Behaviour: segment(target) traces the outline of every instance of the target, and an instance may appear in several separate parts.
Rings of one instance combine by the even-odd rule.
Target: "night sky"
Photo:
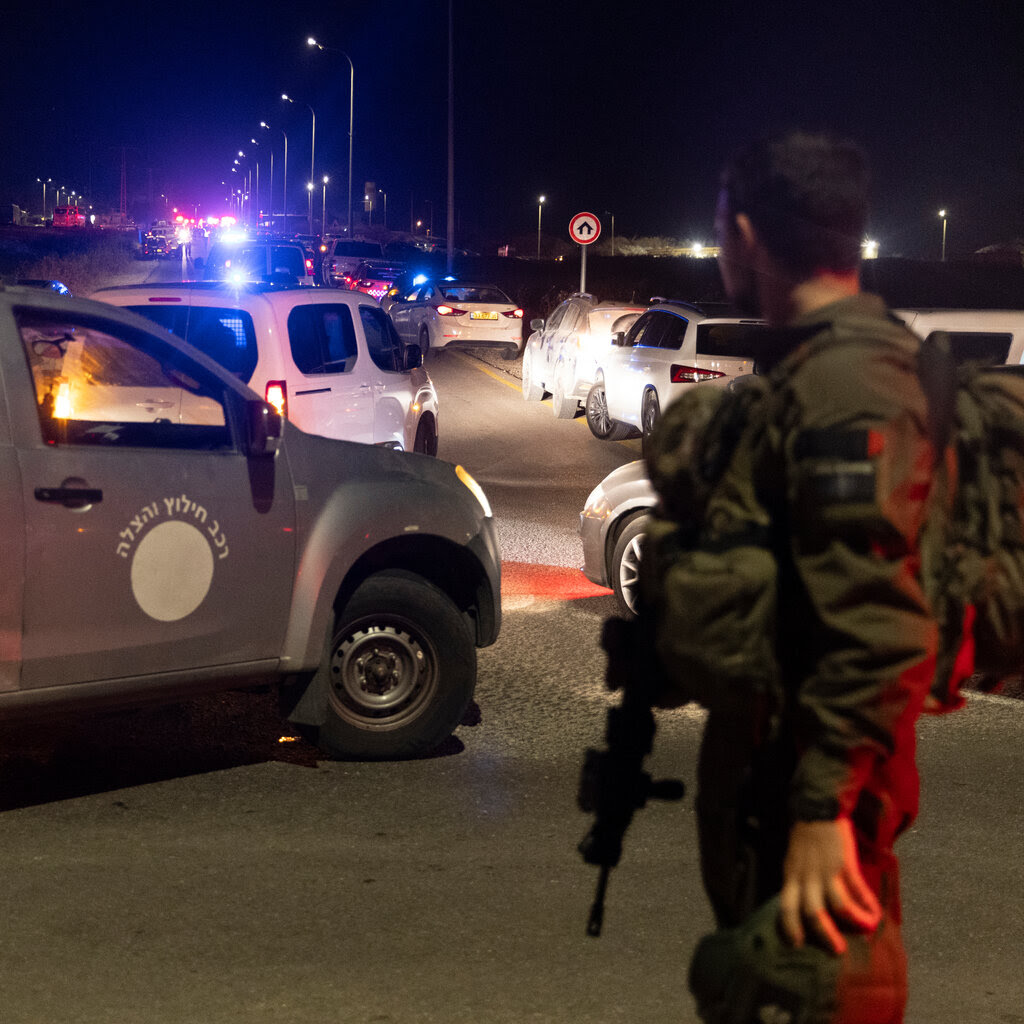
[[[948,210],[948,251],[952,256],[1024,236],[1024,6],[1017,0],[971,4],[915,0],[817,5],[777,2],[581,3],[576,0],[455,0],[456,241],[490,243],[536,236],[537,196],[545,194],[544,231],[564,236],[571,215],[585,208],[614,221],[617,236],[658,235],[709,242],[717,171],[730,151],[753,136],[794,125],[849,133],[866,147],[874,169],[875,192],[871,231],[887,256],[938,257],[941,237],[940,207]],[[261,119],[288,132],[291,209],[304,210],[311,142],[309,109],[279,100],[285,91],[316,111],[316,178],[329,173],[328,209],[344,221],[347,186],[348,64],[340,54],[315,51],[304,43],[308,35],[349,54],[355,65],[354,197],[370,179],[388,194],[388,227],[408,229],[411,216],[428,220],[433,205],[435,234],[445,233],[447,117],[447,0],[398,0],[389,4],[194,2],[130,5],[26,4],[5,14],[0,202],[18,202],[38,214],[43,199],[37,176],[88,194],[96,206],[118,208],[121,147],[126,147],[130,200],[159,196],[212,213],[220,209],[233,159],[255,133],[261,143],[261,186],[269,184],[269,146],[275,145],[275,187],[281,191],[281,134],[256,131]]]

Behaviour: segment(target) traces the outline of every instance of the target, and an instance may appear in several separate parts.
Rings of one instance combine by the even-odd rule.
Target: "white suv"
[[[556,418],[572,419],[577,414],[580,402],[585,400],[595,380],[598,367],[602,365],[614,334],[626,331],[635,319],[645,311],[645,307],[618,303],[599,303],[592,294],[578,293],[569,297],[555,309],[547,321],[535,318],[530,325],[532,332],[523,351],[522,391],[525,401],[540,401],[546,391],[552,395],[552,408]]]
[[[372,298],[363,294],[257,284],[234,287],[214,282],[140,285],[100,289],[92,298],[137,312],[191,343],[249,385],[305,432],[435,455],[438,443],[438,397],[416,346],[403,346],[389,318]]]
[[[586,398],[586,417],[592,433],[601,440],[619,440],[639,431],[646,438],[663,409],[685,389],[701,383],[725,388],[734,377],[753,372],[758,343],[755,334],[766,329],[762,321],[741,318],[728,308],[657,299],[624,333],[616,333],[596,371],[595,381]]]

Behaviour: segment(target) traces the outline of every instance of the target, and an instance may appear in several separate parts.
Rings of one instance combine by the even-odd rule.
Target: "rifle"
[[[620,860],[624,836],[635,811],[644,807],[648,799],[680,800],[686,789],[681,781],[673,779],[655,781],[643,768],[644,759],[651,751],[656,728],[651,708],[660,676],[652,643],[642,620],[630,621],[619,618],[607,618],[603,625],[601,643],[607,655],[606,684],[610,691],[623,690],[620,705],[608,708],[604,750],[586,749],[577,798],[580,810],[595,816],[594,823],[578,847],[584,861],[600,867],[596,892],[587,923],[586,935],[597,937],[601,933],[606,892],[610,871]]]

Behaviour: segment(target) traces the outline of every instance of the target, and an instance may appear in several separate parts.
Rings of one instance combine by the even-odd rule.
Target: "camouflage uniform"
[[[859,294],[818,309],[772,336],[758,355],[761,376],[737,427],[728,410],[738,406],[739,393],[723,401],[697,445],[706,491],[684,566],[665,575],[658,537],[674,531],[668,522],[653,526],[649,572],[662,575],[660,582],[641,579],[641,595],[652,615],[659,660],[674,683],[665,693],[665,705],[696,698],[710,709],[699,760],[697,808],[703,876],[720,927],[736,926],[779,890],[791,821],[852,819],[865,880],[879,896],[885,916],[877,934],[842,960],[860,956],[868,976],[879,958],[890,961],[894,983],[905,986],[894,840],[916,816],[918,797],[914,725],[931,682],[938,634],[920,584],[917,548],[935,455],[928,437],[927,403],[917,374],[918,339],[887,314],[878,297]],[[651,476],[663,495],[666,520],[686,516],[680,505],[692,497],[671,467],[685,406],[670,406],[652,442]],[[890,1020],[846,1012],[836,1019]]]

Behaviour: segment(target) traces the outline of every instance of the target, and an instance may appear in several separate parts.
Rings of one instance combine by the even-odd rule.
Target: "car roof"
[[[195,281],[163,284],[142,284],[115,286],[100,289],[92,294],[101,301],[107,296],[152,301],[160,298],[171,299],[178,297],[187,301],[201,300],[196,304],[213,304],[219,299],[229,306],[241,308],[254,302],[267,301],[275,305],[288,304],[335,304],[358,305],[367,303],[367,297],[361,293],[335,289],[313,289],[293,284],[277,284],[262,282],[244,282],[236,284],[222,281]]]

